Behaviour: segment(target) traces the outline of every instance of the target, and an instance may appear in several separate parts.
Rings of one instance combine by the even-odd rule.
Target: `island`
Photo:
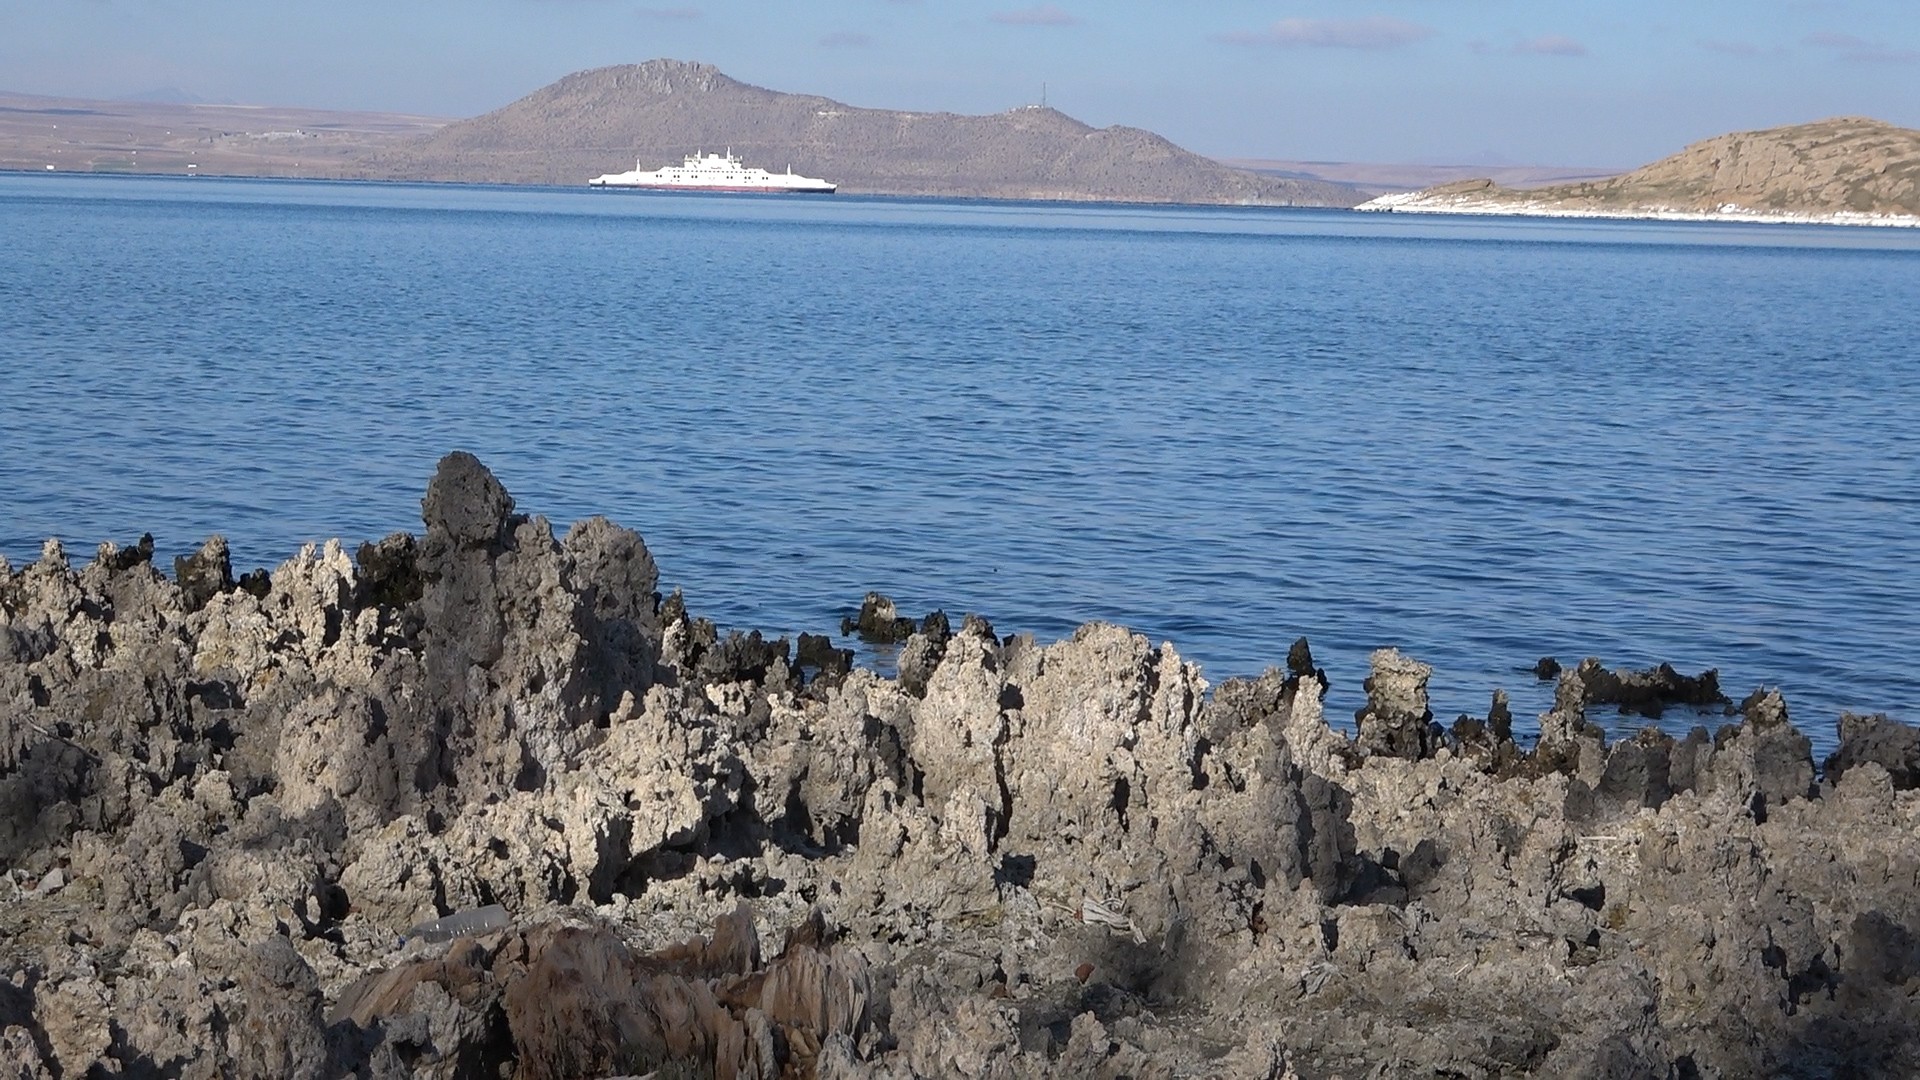
[[[1920,227],[1920,132],[1867,118],[1844,117],[1797,125],[1723,135],[1689,146],[1676,154],[1618,177],[1525,189],[1504,188],[1490,179],[1468,179],[1412,192],[1383,195],[1358,206],[1364,211],[1701,221],[1716,220]]]

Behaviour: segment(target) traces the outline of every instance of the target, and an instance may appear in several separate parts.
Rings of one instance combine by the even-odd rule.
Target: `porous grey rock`
[[[502,543],[513,518],[514,500],[488,469],[471,453],[456,451],[441,458],[422,502],[422,514],[430,539],[439,539],[459,549],[485,549]]]
[[[1381,649],[1371,655],[1371,672],[1364,684],[1367,694],[1367,705],[1356,713],[1360,747],[1378,755],[1415,759],[1429,756],[1437,746],[1427,694],[1427,683],[1432,673],[1431,666],[1404,656],[1394,649]]]
[[[1884,715],[1862,716],[1845,712],[1838,721],[1839,747],[1826,761],[1824,767],[1827,780],[1837,782],[1849,770],[1870,762],[1885,769],[1896,791],[1920,788],[1920,729],[1893,721]]]
[[[446,460],[425,502],[426,535],[386,539],[356,562],[336,543],[308,547],[274,570],[259,593],[223,587],[197,602],[134,548],[109,547],[77,569],[57,544],[0,581],[0,692],[11,755],[0,762],[0,1063],[17,1075],[573,1075],[653,1063],[750,1075],[1690,1075],[1902,1075],[1920,1070],[1911,988],[1920,971],[1912,728],[1850,717],[1822,783],[1779,695],[1758,693],[1722,732],[1609,740],[1586,716],[1588,682],[1564,672],[1535,752],[1514,745],[1503,698],[1443,741],[1427,714],[1427,666],[1390,651],[1377,656],[1358,742],[1328,727],[1311,658],[1215,689],[1169,645],[1097,623],[1055,643],[921,624],[897,680],[862,670],[804,685],[783,641],[725,635],[657,591],[657,569],[638,535],[592,519],[557,540],[544,520],[525,516],[477,461]],[[497,909],[473,937],[408,933]],[[769,961],[757,947],[785,928],[790,941]]]
[[[182,593],[183,605],[189,613],[199,610],[215,597],[234,588],[228,543],[223,537],[213,536],[194,555],[178,557],[175,562],[176,579]]]

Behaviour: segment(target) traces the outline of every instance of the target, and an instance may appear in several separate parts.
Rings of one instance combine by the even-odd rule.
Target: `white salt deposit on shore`
[[[1561,207],[1539,202],[1517,202],[1452,195],[1430,195],[1420,191],[1385,195],[1355,207],[1361,211],[1495,216],[1499,215],[1587,219],[1653,220],[1693,222],[1724,221],[1767,224],[1809,224],[1920,228],[1920,216],[1841,212],[1826,214],[1799,214],[1755,211],[1730,203],[1711,213],[1654,206],[1631,210],[1591,210]]]

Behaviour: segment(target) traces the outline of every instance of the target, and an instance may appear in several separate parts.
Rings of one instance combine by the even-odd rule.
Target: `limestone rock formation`
[[[1376,655],[1356,739],[1326,725],[1323,676],[1300,641],[1286,670],[1212,687],[1170,647],[1100,623],[1053,644],[997,635],[981,618],[923,623],[905,643],[899,679],[794,658],[785,642],[720,631],[657,590],[658,573],[641,537],[598,518],[564,532],[524,513],[477,459],[450,454],[427,486],[421,536],[306,548],[247,589],[213,541],[165,577],[146,546],[106,546],[80,567],[52,542],[32,566],[0,569],[0,1068],[10,1076],[802,1076],[1905,1075],[1920,1071],[1920,801],[1914,729],[1883,717],[1842,719],[1840,748],[1820,774],[1778,693],[1756,693],[1720,731],[1608,740],[1585,716],[1603,679],[1567,670],[1536,749],[1515,745],[1504,699],[1442,731],[1426,706],[1427,665],[1388,649]]]

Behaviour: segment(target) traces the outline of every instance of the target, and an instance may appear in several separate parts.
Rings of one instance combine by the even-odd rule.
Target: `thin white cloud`
[[[1025,26],[1073,26],[1082,23],[1079,18],[1051,4],[1043,4],[1031,8],[993,13],[988,17],[994,22],[1006,25]]]
[[[1519,54],[1571,57],[1582,57],[1588,55],[1588,48],[1578,41],[1563,35],[1545,35],[1518,43],[1514,47],[1514,51]]]
[[[1837,49],[1856,50],[1873,47],[1871,43],[1857,36],[1843,33],[1822,31],[1809,34],[1803,39],[1805,44],[1818,47]]]
[[[1565,57],[1583,57],[1589,55],[1589,51],[1583,43],[1562,35],[1546,35],[1499,47],[1481,38],[1468,42],[1468,50],[1477,55],[1552,56]]]
[[[690,21],[700,19],[703,13],[698,9],[690,7],[656,8],[652,7],[636,8],[636,14],[642,18],[659,21]]]
[[[1852,62],[1900,64],[1913,64],[1920,63],[1920,50],[1883,47],[1875,47],[1847,54],[1843,58]]]
[[[1907,64],[1920,63],[1920,50],[1900,48],[1862,38],[1856,35],[1838,32],[1824,31],[1810,34],[1803,38],[1803,45],[1834,51],[1842,60],[1850,62]]]
[[[1705,51],[1736,57],[1751,57],[1759,55],[1762,50],[1756,45],[1746,42],[1703,39],[1696,42],[1697,47]]]
[[[1217,40],[1232,44],[1285,47],[1323,47],[1368,50],[1392,49],[1426,40],[1436,32],[1428,27],[1393,17],[1373,16],[1356,19],[1289,18],[1280,20],[1263,29],[1231,32],[1217,36]]]
[[[1831,31],[1821,31],[1805,37],[1806,44],[1815,44],[1821,48],[1872,48],[1872,42],[1863,38],[1858,38],[1851,35],[1837,35]]]

